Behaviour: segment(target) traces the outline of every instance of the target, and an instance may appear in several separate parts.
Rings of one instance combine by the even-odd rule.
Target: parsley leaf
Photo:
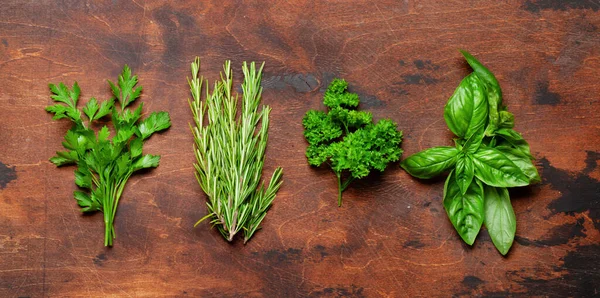
[[[58,166],[77,164],[75,172],[75,184],[81,189],[74,192],[73,196],[83,212],[91,212],[100,211],[104,213],[105,229],[104,246],[112,246],[115,233],[113,222],[122,192],[130,176],[139,169],[157,167],[161,156],[148,154],[142,155],[143,141],[153,133],[171,127],[170,119],[167,112],[153,113],[146,119],[140,121],[143,104],[133,111],[126,107],[140,96],[142,87],[137,87],[137,76],[132,76],[129,67],[125,66],[120,76],[118,86],[109,82],[114,98],[101,102],[92,97],[80,111],[77,106],[81,90],[76,82],[71,89],[62,83],[57,85],[49,84],[52,99],[58,103],[45,109],[54,114],[53,119],[69,118],[73,123],[73,127],[67,131],[62,144],[67,151],[60,151],[49,160]],[[115,135],[111,140],[109,127],[104,126],[96,133],[92,128],[92,122],[111,114]],[[115,109],[115,98],[121,106],[120,112]],[[89,121],[84,122],[81,116],[83,111]]]
[[[328,113],[314,110],[308,111],[303,119],[304,135],[309,145],[306,151],[308,163],[313,166],[320,166],[326,163],[332,168],[338,180],[338,206],[342,205],[342,193],[354,179],[358,179],[368,176],[373,169],[384,171],[387,165],[398,160],[403,152],[400,146],[402,139],[402,132],[397,130],[397,124],[388,119],[383,119],[374,125],[371,112],[355,110],[359,104],[359,95],[347,91],[348,83],[341,79],[333,79],[324,95],[324,105],[328,107]],[[343,181],[344,172],[350,177]]]

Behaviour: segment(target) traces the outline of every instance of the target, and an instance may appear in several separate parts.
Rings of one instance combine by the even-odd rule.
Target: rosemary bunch
[[[232,95],[232,73],[229,60],[225,62],[221,80],[215,82],[212,93],[208,92],[208,84],[206,80],[206,102],[201,101],[202,85],[205,81],[203,77],[199,77],[200,59],[196,58],[191,65],[192,78],[188,80],[193,99],[189,101],[194,118],[195,126],[191,128],[195,139],[196,177],[199,184],[208,197],[207,206],[209,213],[197,222],[195,226],[209,217],[212,225],[216,226],[225,239],[231,241],[238,232],[243,231],[245,244],[259,228],[282,183],[282,171],[280,167],[275,170],[267,188],[261,180],[265,151],[267,145],[270,107],[264,106],[259,110],[262,91],[261,82],[262,71],[264,64],[257,70],[254,61],[248,66],[244,61],[243,66],[244,80],[242,87],[241,111],[238,112],[238,94]]]

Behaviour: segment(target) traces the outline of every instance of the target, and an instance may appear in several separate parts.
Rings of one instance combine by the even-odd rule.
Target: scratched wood
[[[283,1],[248,4],[238,1],[194,1],[171,3],[160,1],[7,1],[0,5],[0,297],[202,296],[207,297],[248,296],[374,297],[431,296],[592,296],[600,293],[600,115],[600,1],[518,1]],[[441,205],[443,178],[428,182],[414,180],[393,163],[385,173],[357,182],[345,192],[344,207],[336,207],[336,181],[330,170],[310,168],[305,161],[301,119],[306,110],[322,108],[322,91],[333,77],[344,77],[376,118],[391,117],[405,133],[403,147],[406,154],[453,142],[442,118],[444,104],[468,69],[458,51],[459,47],[470,51],[496,73],[504,92],[506,105],[516,116],[517,128],[529,141],[544,182],[511,192],[518,223],[516,241],[507,257],[502,257],[494,248],[486,231],[482,230],[472,248],[464,244],[453,229]],[[247,245],[226,242],[206,224],[191,228],[205,213],[204,196],[194,178],[186,77],[195,55],[202,57],[202,73],[214,81],[225,59],[231,59],[238,80],[242,61],[265,61],[263,101],[273,108],[265,172],[269,175],[278,164],[284,168],[285,182],[261,229]],[[105,79],[115,79],[124,64],[131,65],[144,87],[145,111],[169,110],[174,122],[169,130],[152,138],[144,150],[164,156],[158,168],[132,178],[125,190],[116,219],[115,247],[104,249],[102,215],[82,216],[70,194],[75,190],[72,167],[58,169],[46,160],[61,148],[60,141],[70,124],[53,120],[42,108],[51,103],[47,83],[79,81],[85,101],[92,96],[104,99],[111,95]]]

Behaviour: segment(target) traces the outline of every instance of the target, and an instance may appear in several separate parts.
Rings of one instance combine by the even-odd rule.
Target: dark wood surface
[[[273,2],[187,1],[11,1],[0,4],[0,297],[82,296],[139,296],[395,297],[410,296],[591,296],[600,294],[600,82],[600,1],[521,1],[281,1]],[[486,231],[482,230],[472,248],[464,244],[454,230],[441,204],[443,179],[426,182],[413,179],[393,163],[385,173],[357,182],[345,192],[343,208],[336,207],[336,177],[327,169],[311,169],[305,161],[301,119],[307,109],[322,108],[322,91],[333,77],[344,77],[376,118],[391,117],[405,133],[405,156],[423,149],[453,142],[442,118],[443,106],[468,69],[458,51],[459,47],[470,51],[496,73],[504,92],[506,105],[516,116],[517,128],[529,140],[543,183],[510,192],[517,217],[517,238],[509,254],[503,258],[495,249]],[[279,165],[284,168],[284,184],[261,229],[246,246],[239,241],[229,244],[207,224],[191,227],[205,212],[204,195],[193,177],[192,137],[187,124],[192,120],[187,104],[189,65],[196,55],[202,57],[202,72],[213,82],[226,59],[231,59],[239,80],[242,61],[266,61],[263,102],[273,108],[265,175]],[[106,79],[114,80],[125,63],[131,66],[144,87],[145,111],[169,110],[174,126],[150,140],[144,150],[164,156],[158,168],[132,178],[125,190],[116,219],[115,247],[104,248],[102,215],[82,216],[71,194],[75,187],[72,167],[58,169],[46,160],[61,148],[61,138],[69,127],[68,121],[55,121],[42,109],[51,103],[47,83],[79,81],[84,101],[93,96],[104,99],[110,95]]]

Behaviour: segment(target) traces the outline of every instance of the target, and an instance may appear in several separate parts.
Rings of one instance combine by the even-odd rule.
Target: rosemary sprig
[[[208,83],[202,76],[198,77],[200,68],[200,59],[196,58],[191,65],[192,77],[188,81],[193,98],[189,102],[194,118],[195,126],[191,127],[195,139],[196,177],[199,184],[208,197],[207,206],[209,213],[195,224],[195,227],[204,220],[210,218],[212,225],[216,226],[225,239],[231,241],[238,232],[243,231],[245,244],[259,228],[282,183],[282,171],[280,167],[275,170],[267,188],[261,180],[265,151],[267,145],[270,107],[264,106],[259,110],[262,91],[261,82],[263,64],[258,71],[253,61],[248,68],[247,62],[243,63],[244,81],[242,85],[241,113],[238,113],[238,94],[232,95],[232,73],[229,60],[225,62],[221,80],[215,82],[212,93],[208,92]],[[206,81],[206,102],[201,101],[202,85]]]

